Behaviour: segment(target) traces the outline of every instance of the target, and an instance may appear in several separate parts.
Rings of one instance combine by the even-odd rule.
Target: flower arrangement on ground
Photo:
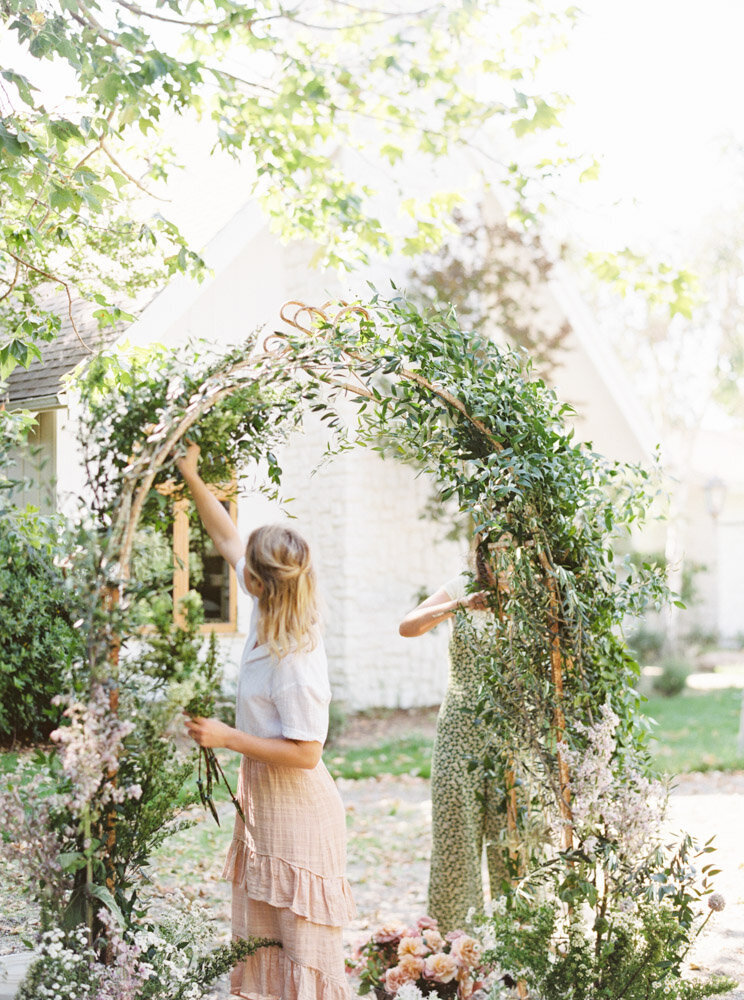
[[[384,925],[357,949],[357,963],[353,970],[360,980],[359,994],[375,993],[379,1000],[408,996],[431,996],[446,1000],[452,998],[467,1000],[475,990],[483,986],[486,973],[482,961],[483,948],[479,941],[461,930],[455,930],[442,936],[434,919],[424,915],[411,928],[401,924]]]
[[[209,946],[215,930],[206,908],[182,899],[179,908],[163,908],[157,923],[147,919],[123,929],[108,909],[100,909],[98,918],[104,930],[106,945],[110,952],[108,965],[101,961],[100,948],[90,944],[87,928],[83,925],[70,932],[58,927],[45,932],[39,941],[38,956],[17,994],[17,1000],[161,1000],[201,1000],[205,989],[217,978],[268,942],[262,939],[243,940],[211,950]]]
[[[534,1000],[693,1000],[730,991],[736,984],[723,976],[697,983],[684,977],[684,959],[712,914],[725,908],[723,896],[712,891],[711,878],[719,872],[706,860],[714,847],[709,843],[699,849],[688,835],[678,844],[667,844],[662,835],[667,789],[659,782],[647,776],[631,748],[619,746],[618,717],[606,703],[593,725],[575,725],[575,735],[583,738],[583,746],[564,749],[572,771],[571,808],[573,847],[537,861],[493,907],[490,917],[477,929],[485,944],[483,961],[495,971],[496,988],[491,999],[507,995],[509,983],[518,984]]]

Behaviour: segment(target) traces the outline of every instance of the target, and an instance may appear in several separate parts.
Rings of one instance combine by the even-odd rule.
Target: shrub
[[[714,650],[718,648],[720,644],[720,637],[715,629],[707,629],[699,625],[689,629],[685,634],[682,641],[696,653],[702,653]]]
[[[348,720],[347,713],[342,703],[332,700],[329,706],[329,723],[327,741],[332,744],[337,738],[341,736],[347,726]]]
[[[662,672],[654,678],[652,684],[654,691],[666,697],[670,697],[680,694],[685,688],[690,670],[689,664],[684,660],[669,658],[661,662]]]
[[[0,511],[0,744],[45,740],[60,721],[62,708],[52,704],[52,698],[71,683],[75,662],[83,653],[83,640],[75,625],[78,615],[62,572],[53,564],[58,542],[54,525],[36,515]]]
[[[661,654],[665,641],[663,632],[642,625],[628,638],[628,644],[631,650],[641,663],[652,663],[657,661]]]

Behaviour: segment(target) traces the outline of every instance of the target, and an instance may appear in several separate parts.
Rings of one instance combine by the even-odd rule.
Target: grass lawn
[[[331,746],[324,753],[325,763],[333,777],[354,778],[372,777],[383,774],[396,775],[409,774],[415,776],[428,778],[431,774],[432,739],[419,734],[412,734],[395,740],[373,746],[338,749]]]
[[[689,691],[671,698],[652,697],[644,705],[644,713],[658,724],[653,730],[655,738],[652,745],[653,756],[660,771],[679,773],[688,771],[725,770],[744,769],[744,756],[737,753],[736,746],[742,697],[742,690],[737,687],[703,692]]]
[[[407,774],[428,778],[431,773],[432,739],[416,733],[374,746],[336,748],[331,745],[324,750],[323,759],[333,778],[347,778],[358,779],[386,775],[400,775]],[[239,760],[237,755],[228,751],[218,751],[218,758],[233,791],[237,788]],[[227,801],[229,796],[222,783],[214,785],[213,796],[216,801]],[[196,788],[195,778],[192,783],[194,792]]]
[[[736,687],[704,692],[690,691],[672,698],[652,697],[643,705],[644,714],[656,721],[652,752],[660,772],[677,773],[686,771],[727,770],[744,769],[744,756],[737,753],[736,747],[742,691]],[[432,741],[430,737],[416,733],[409,733],[388,741],[365,746],[337,747],[331,744],[324,750],[324,760],[333,777],[364,778],[382,775],[412,775],[430,778]],[[234,792],[237,785],[238,756],[221,750],[218,757]],[[17,759],[17,753],[0,753],[0,774],[13,768]],[[219,801],[228,801],[228,794],[221,785],[214,788],[214,798]]]
[[[656,722],[651,750],[659,772],[676,773],[690,771],[725,770],[744,769],[744,756],[737,753],[736,747],[742,692],[738,687],[703,692],[689,691],[671,698],[651,697],[643,706],[644,714]],[[429,778],[431,771],[432,738],[413,732],[393,740],[365,746],[343,747],[328,746],[324,752],[324,760],[333,777],[354,778],[409,774]],[[230,754],[221,754],[220,759],[234,789],[237,776],[237,758]],[[215,796],[221,800],[226,797],[220,792]]]

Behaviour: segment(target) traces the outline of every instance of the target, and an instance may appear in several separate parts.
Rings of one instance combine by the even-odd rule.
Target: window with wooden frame
[[[173,587],[172,591],[175,623],[182,624],[183,619],[178,609],[182,600],[191,589],[201,596],[204,611],[204,624],[200,631],[225,633],[237,631],[237,582],[234,570],[223,558],[204,529],[192,500],[183,494],[181,486],[169,483],[158,488],[163,494],[173,496]],[[235,485],[219,486],[210,484],[209,488],[225,507],[234,523],[237,523],[237,507],[235,501]]]

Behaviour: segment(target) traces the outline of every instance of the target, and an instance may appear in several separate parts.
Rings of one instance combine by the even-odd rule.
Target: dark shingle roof
[[[57,313],[61,319],[61,329],[56,339],[50,343],[40,344],[42,359],[32,363],[28,369],[19,366],[10,374],[5,388],[0,391],[0,397],[11,409],[36,404],[41,408],[58,406],[57,397],[63,388],[62,378],[82,360],[90,356],[90,351],[97,351],[111,344],[121,336],[127,324],[121,323],[100,331],[93,313],[97,307],[89,302],[78,301],[73,303],[72,313],[79,336],[75,332],[70,319],[67,295],[61,292],[51,294],[43,300],[43,308]]]

